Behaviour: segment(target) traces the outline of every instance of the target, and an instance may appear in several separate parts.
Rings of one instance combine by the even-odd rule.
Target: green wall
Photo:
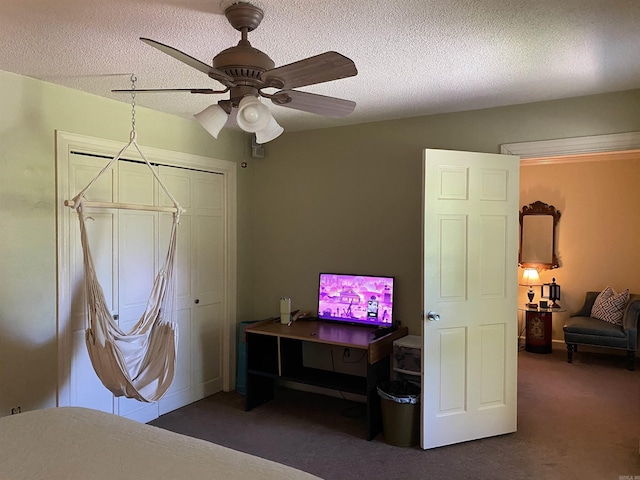
[[[139,144],[249,164],[247,168],[238,168],[238,250],[237,321],[250,320],[277,314],[279,297],[291,295],[294,308],[314,310],[318,271],[335,271],[391,274],[397,277],[398,318],[415,334],[420,332],[421,161],[423,148],[434,148],[494,152],[504,143],[634,131],[640,130],[640,90],[580,98],[303,132],[288,132],[265,146],[265,159],[250,159],[249,138],[243,133],[224,130],[217,142],[195,122],[138,107],[136,118]],[[0,71],[0,285],[0,416],[8,414],[11,407],[19,405],[25,410],[55,405],[57,367],[56,334],[55,130],[126,142],[130,131],[130,105]]]
[[[255,239],[255,317],[260,318],[277,314],[279,296],[291,296],[293,309],[314,310],[318,271],[395,275],[396,279],[397,318],[414,334],[420,334],[421,291],[421,165],[423,148],[433,148],[499,153],[501,144],[509,143],[636,131],[640,130],[640,90],[625,92],[375,123],[354,126],[286,134],[265,146],[267,156],[255,164],[256,176]]]
[[[0,417],[9,413],[11,408],[19,405],[24,410],[53,406],[56,402],[57,368],[56,309],[56,235],[55,130],[125,142],[130,138],[131,105],[118,102],[6,72],[0,72],[0,358]],[[136,123],[139,144],[233,161],[242,162],[249,154],[249,141],[242,133],[225,131],[217,142],[194,121],[137,108]],[[238,297],[250,297],[252,285],[251,260],[253,254],[246,237],[252,238],[250,217],[253,207],[252,173],[238,167],[238,257],[243,259],[238,270]],[[245,302],[238,302],[238,316],[251,316],[251,307]]]

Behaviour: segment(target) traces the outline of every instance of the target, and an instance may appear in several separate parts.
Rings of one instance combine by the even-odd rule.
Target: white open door
[[[421,445],[425,449],[513,432],[517,426],[517,255],[519,196],[519,157],[514,156],[426,149],[424,154],[423,213],[423,319]]]

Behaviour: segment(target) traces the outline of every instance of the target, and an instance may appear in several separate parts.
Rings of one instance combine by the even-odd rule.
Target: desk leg
[[[277,339],[273,337],[249,333],[247,333],[246,338],[245,361],[246,359],[245,384],[246,389],[245,402],[245,412],[261,404],[273,399],[275,395],[276,378],[278,371],[278,350]]]
[[[382,422],[380,398],[377,392],[377,386],[382,382],[390,379],[390,360],[388,356],[373,364],[367,364],[367,411],[366,415],[367,419],[367,440],[372,440],[382,429]]]
[[[255,374],[247,373],[246,382],[245,411],[251,410],[253,408],[274,399],[275,390],[275,380],[276,379]]]

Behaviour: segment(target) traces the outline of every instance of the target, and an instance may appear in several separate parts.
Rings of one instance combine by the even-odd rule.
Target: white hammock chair
[[[177,342],[177,325],[173,322],[174,272],[177,227],[180,215],[184,211],[166,188],[138,146],[134,129],[131,133],[130,141],[72,201],[65,201],[65,205],[77,210],[80,225],[81,243],[83,251],[87,315],[86,344],[93,367],[104,386],[116,396],[123,396],[145,402],[155,402],[162,398],[170,386],[175,372]],[[145,310],[141,317],[129,332],[123,331],[113,319],[97,277],[89,245],[84,207],[161,211],[173,213],[173,221],[165,264],[158,272]],[[131,145],[135,147],[174,206],[168,207],[113,203],[90,202],[85,199],[85,193],[122,155]]]

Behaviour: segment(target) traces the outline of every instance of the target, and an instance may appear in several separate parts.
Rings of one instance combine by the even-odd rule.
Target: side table
[[[525,328],[526,336],[525,351],[533,353],[540,353],[547,354],[552,352],[552,321],[554,313],[564,312],[566,310],[557,308],[553,309],[519,309],[525,312]]]

